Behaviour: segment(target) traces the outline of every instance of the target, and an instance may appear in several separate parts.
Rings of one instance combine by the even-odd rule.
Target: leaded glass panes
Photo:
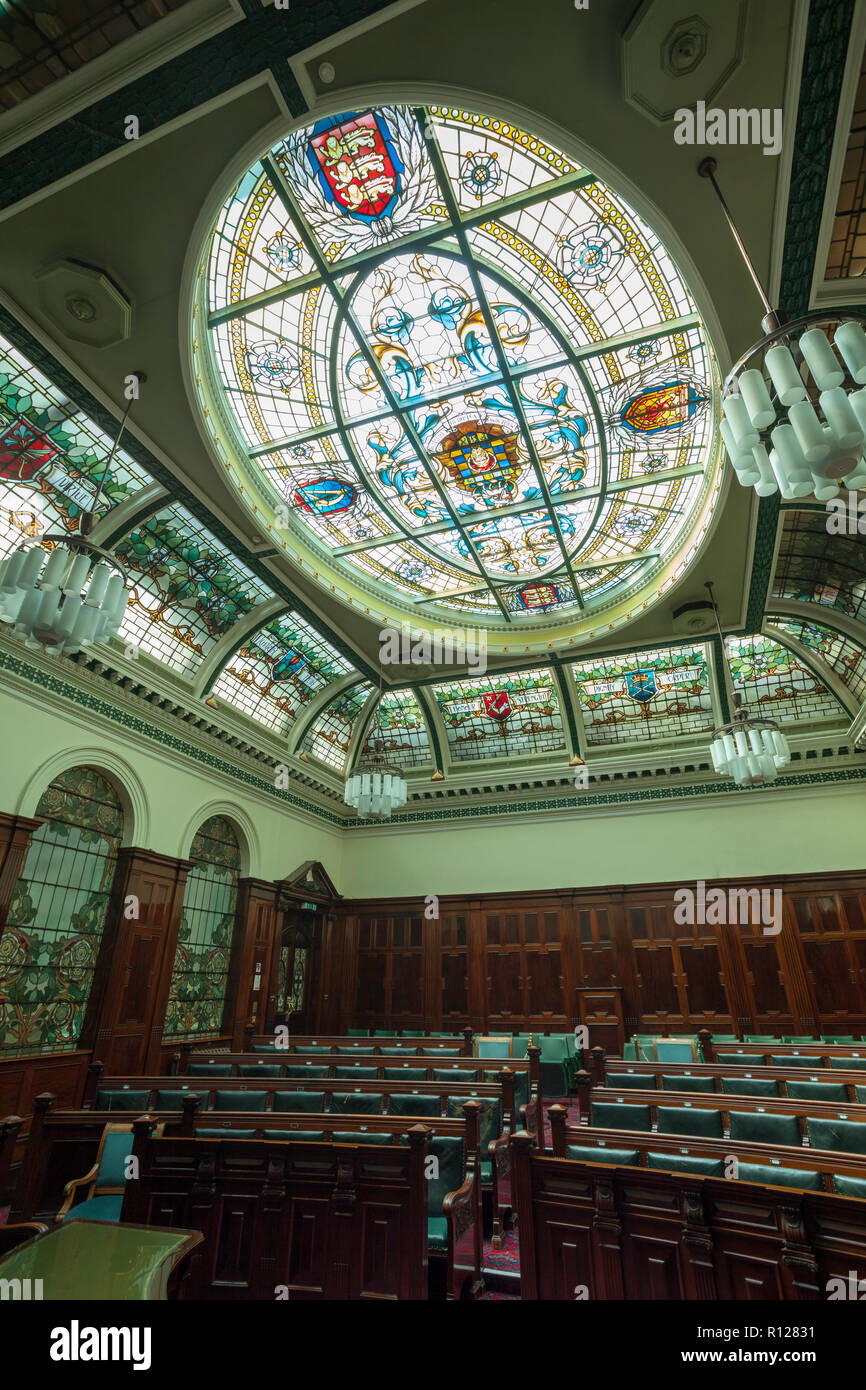
[[[609,603],[634,582],[648,583],[694,530],[706,506],[715,469],[716,370],[703,326],[679,273],[653,230],[609,187],[542,140],[506,121],[449,107],[392,106],[327,116],[281,141],[252,167],[219,215],[207,255],[205,367],[233,417],[239,461],[270,484],[275,503],[289,504],[289,525],[340,570],[447,609],[515,620],[532,612],[506,594],[496,603],[490,585],[550,581],[546,613]]]
[[[847,718],[845,711],[821,680],[787,648],[769,637],[755,635],[747,637],[726,639],[726,644],[733,686],[750,712],[763,714],[783,724],[797,722],[839,721]]]
[[[784,515],[784,523],[772,585],[773,597],[812,603],[838,611],[852,618],[862,620],[866,617],[866,536],[858,534],[830,534],[827,528],[828,516],[823,507],[820,511],[788,510]]]
[[[35,536],[54,530],[77,532],[82,511],[94,510],[94,498],[100,493],[95,510],[100,517],[148,484],[151,480],[120,446],[107,468],[113,442],[102,430],[10,342],[0,335],[0,559]]]
[[[122,640],[135,642],[147,652],[182,673],[193,671],[211,648],[241,617],[272,596],[264,585],[178,503],[143,522],[119,542],[114,551],[130,573],[130,597],[120,635]]]
[[[389,760],[403,767],[413,767],[427,764],[432,760],[427,728],[422,711],[416,696],[410,689],[385,693],[378,704],[367,733],[364,752],[372,751],[373,745],[378,743]]]
[[[216,816],[205,822],[195,836],[189,857],[194,862],[186,882],[179,935],[170,987],[164,1034],[172,1038],[219,1032],[225,999],[240,866],[240,851],[236,833],[227,818]]]
[[[507,676],[486,676],[432,687],[446,728],[451,757],[458,761],[525,755],[559,750],[564,747],[561,711],[551,671],[544,669],[514,673]]]
[[[577,685],[587,744],[610,744],[670,738],[711,730],[714,724],[706,652],[703,646],[683,646],[601,657],[576,664],[571,669]]]
[[[317,715],[302,741],[301,752],[337,770],[343,769],[357,719],[371,692],[370,684],[362,684],[340,694]]]
[[[115,788],[95,769],[81,765],[58,776],[41,798],[35,814],[46,821],[34,831],[0,944],[0,1052],[48,1050],[56,1051],[74,1048],[79,1037],[90,992],[123,829],[123,814]]]
[[[791,637],[822,658],[851,692],[857,701],[866,700],[866,650],[848,637],[818,623],[783,619],[772,619],[767,625],[784,640],[785,636]]]
[[[249,637],[221,673],[213,688],[214,695],[227,701],[243,712],[278,733],[284,733],[293,723],[299,710],[321,689],[350,670],[349,663],[296,615],[287,615],[271,622]]]

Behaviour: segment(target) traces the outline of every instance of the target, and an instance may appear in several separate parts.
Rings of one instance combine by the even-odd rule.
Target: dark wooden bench
[[[520,1233],[522,1300],[709,1300],[726,1299],[814,1300],[827,1298],[830,1279],[840,1279],[847,1289],[850,1271],[866,1276],[866,1202],[843,1197],[634,1167],[616,1167],[538,1154],[529,1136],[518,1133],[512,1140],[512,1165]]]

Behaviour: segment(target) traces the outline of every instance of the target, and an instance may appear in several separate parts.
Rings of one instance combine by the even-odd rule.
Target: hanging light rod
[[[717,159],[708,156],[699,163],[697,172],[711,183],[765,311],[762,321],[763,337],[744,352],[727,375],[722,389],[723,419],[720,430],[728,457],[742,487],[753,487],[760,498],[780,492],[785,501],[813,495],[820,502],[828,502],[838,494],[840,483],[853,490],[866,486],[866,388],[866,366],[866,315],[845,310],[815,309],[792,322],[771,304],[716,179]]]

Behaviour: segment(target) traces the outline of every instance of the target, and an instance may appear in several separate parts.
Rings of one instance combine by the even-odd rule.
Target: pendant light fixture
[[[739,482],[763,497],[779,492],[786,501],[813,495],[823,503],[837,496],[841,484],[853,490],[866,486],[866,315],[850,311],[814,310],[791,322],[771,305],[715,177],[717,161],[709,156],[698,165],[698,172],[710,181],[765,310],[761,323],[765,335],[742,355],[725,378],[722,394],[723,419],[720,428],[726,451]]]
[[[123,434],[132,403],[130,397],[89,510],[81,513],[78,533],[50,533],[33,545],[21,547],[0,563],[0,621],[13,624],[13,632],[31,649],[41,649],[68,656],[111,638],[120,630],[128,601],[128,575],[113,555],[88,539],[97,518],[96,510],[111,464]],[[138,382],[145,381],[144,373],[135,373]]]
[[[380,683],[375,716],[378,720],[378,735],[372,740],[370,750],[360,754],[346,780],[344,802],[355,809],[360,820],[389,820],[393,810],[399,810],[407,802],[407,785],[401,769],[389,761],[384,751],[381,720],[382,678],[380,671]]]
[[[731,699],[735,711],[733,721],[715,729],[710,749],[714,770],[721,775],[733,777],[739,787],[752,787],[765,785],[774,781],[780,769],[788,765],[791,756],[787,741],[774,720],[758,715],[752,715],[741,707],[741,696],[733,691]],[[711,582],[705,584],[709,593],[724,657],[727,665],[726,649]]]

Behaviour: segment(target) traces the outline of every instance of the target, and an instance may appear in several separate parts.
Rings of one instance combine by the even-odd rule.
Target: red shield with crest
[[[399,190],[399,171],[393,158],[391,145],[374,113],[369,112],[355,115],[314,134],[310,142],[310,147],[328,198],[352,216],[375,219],[382,217],[388,211]]]
[[[486,712],[493,720],[503,721],[509,717],[512,712],[508,691],[501,691],[483,692],[483,698]]]

